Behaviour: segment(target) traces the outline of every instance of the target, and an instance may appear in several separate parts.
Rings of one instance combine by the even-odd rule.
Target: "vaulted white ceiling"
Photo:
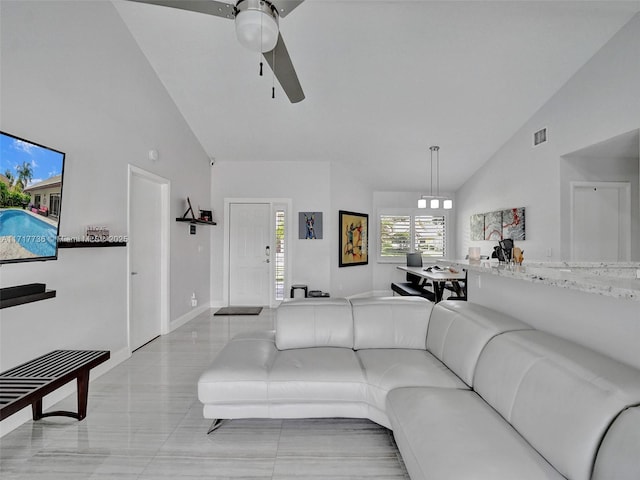
[[[235,38],[234,21],[171,8],[114,0],[117,10],[207,153],[218,160],[241,161],[332,161],[344,164],[352,173],[377,190],[421,191],[427,188],[429,145],[440,145],[441,191],[455,191],[479,168],[640,9],[640,2],[594,1],[488,1],[307,0],[279,23],[281,31],[307,98],[301,103],[291,104],[276,82],[276,99],[271,98],[272,75],[265,63],[265,77],[258,76],[259,55],[242,48]]]

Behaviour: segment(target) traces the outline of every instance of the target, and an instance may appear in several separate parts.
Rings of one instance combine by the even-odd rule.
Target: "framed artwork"
[[[502,211],[496,211],[494,212],[490,212],[485,214],[484,237],[485,240],[502,240]]]
[[[339,210],[339,244],[340,248],[339,257],[339,267],[363,265],[368,264],[368,214]]]
[[[525,240],[525,207],[513,208],[502,211],[502,236],[504,239],[521,240],[519,241]]]
[[[323,212],[299,212],[299,239],[323,239]]]
[[[485,214],[475,214],[470,216],[470,239],[473,241],[484,240]]]

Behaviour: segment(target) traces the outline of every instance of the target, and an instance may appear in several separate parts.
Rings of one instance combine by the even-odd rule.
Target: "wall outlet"
[[[552,258],[552,248],[550,247],[548,248],[547,248],[546,252],[546,256],[550,258],[551,256]]]
[[[640,269],[637,269],[636,272],[636,278],[639,279],[640,279]]]
[[[191,305],[192,307],[196,307],[197,305],[197,299],[194,292],[193,294],[192,292],[191,301]]]

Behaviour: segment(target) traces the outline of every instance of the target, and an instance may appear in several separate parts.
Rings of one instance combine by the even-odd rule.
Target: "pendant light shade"
[[[440,196],[439,187],[439,151],[440,147],[436,145],[430,147],[430,190],[429,195],[422,195],[418,202],[418,208],[427,208],[427,200],[429,200],[429,207],[432,209],[440,209],[440,202],[442,199],[442,208],[447,209],[453,209],[453,200]],[[436,158],[435,167],[436,172],[435,175],[436,190],[434,195],[433,183],[434,185],[434,153]]]

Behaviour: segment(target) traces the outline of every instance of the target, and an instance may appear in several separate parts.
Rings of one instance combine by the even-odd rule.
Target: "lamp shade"
[[[427,208],[427,200],[423,198],[422,198],[418,200],[418,208],[425,209],[423,208]]]
[[[262,10],[249,9],[238,12],[235,18],[236,34],[239,42],[247,48],[253,51],[261,53],[268,52],[274,49],[278,41],[279,31],[277,18]]]
[[[446,209],[452,209],[453,205],[453,201],[450,199],[445,199],[443,202],[443,208]]]
[[[440,204],[439,199],[435,198],[430,200],[430,208],[435,209],[439,208]]]

